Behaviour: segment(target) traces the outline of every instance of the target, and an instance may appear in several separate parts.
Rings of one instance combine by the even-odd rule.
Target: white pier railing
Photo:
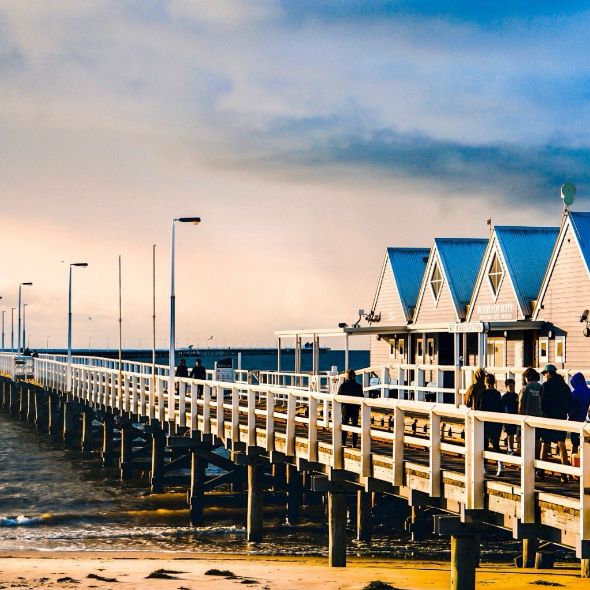
[[[282,453],[333,469],[342,469],[357,475],[360,482],[376,479],[395,487],[408,486],[436,498],[446,496],[469,509],[495,511],[523,522],[557,527],[558,517],[550,516],[547,506],[562,507],[565,515],[561,526],[569,531],[563,543],[573,546],[590,540],[590,425],[571,421],[474,411],[448,404],[385,398],[351,398],[318,391],[274,385],[175,378],[175,389],[168,391],[168,376],[93,364],[71,366],[72,391],[67,392],[69,365],[61,360],[32,358],[32,380],[46,388],[69,395],[94,407],[145,419],[171,423],[180,429],[186,428],[215,436],[227,443],[231,441]],[[537,429],[557,430],[580,435],[579,464],[572,466],[541,460],[534,455]],[[484,430],[487,423],[511,424],[520,428],[520,449],[513,455],[486,449],[484,445]],[[572,482],[547,491],[535,479],[535,470],[544,470],[572,477]],[[0,370],[5,376],[18,377],[16,356],[0,354]],[[343,404],[359,406],[359,426],[342,423]],[[508,480],[486,474],[485,461],[502,461],[506,467]],[[343,433],[356,434],[360,442],[358,450],[343,445]],[[491,501],[498,489],[504,494],[502,501]],[[504,500],[508,497],[517,499],[515,505]]]

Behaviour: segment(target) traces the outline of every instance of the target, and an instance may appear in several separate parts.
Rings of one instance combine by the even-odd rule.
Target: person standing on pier
[[[482,368],[478,368],[472,375],[472,383],[467,390],[465,396],[465,405],[471,409],[475,409],[477,399],[481,393],[485,388],[485,379],[486,373]]]
[[[584,422],[588,420],[588,410],[590,406],[590,389],[583,374],[579,372],[572,376],[570,383],[573,388],[572,395],[573,401],[568,415],[568,419],[573,421]],[[572,451],[572,455],[577,455],[580,443],[580,435],[577,433],[571,433]]]
[[[190,377],[191,379],[206,380],[207,376],[206,370],[202,363],[200,358],[197,358],[194,366],[191,370]],[[203,391],[203,385],[199,384],[197,387],[197,396],[201,398]]]
[[[186,362],[186,360],[182,358],[176,370],[175,376],[178,377],[188,377],[188,370]]]
[[[347,371],[347,378],[343,381],[338,390],[338,395],[356,397],[364,397],[363,386],[356,381],[356,374],[354,370]],[[358,427],[358,422],[360,409],[360,405],[354,404],[345,404],[342,405],[342,425],[350,424],[351,426]],[[358,441],[358,433],[352,432],[352,444],[355,449]],[[346,445],[348,432],[342,431],[342,445]]]
[[[571,391],[562,376],[557,373],[557,368],[551,364],[547,364],[542,372],[545,376],[547,380],[541,387],[540,395],[541,401],[541,410],[544,417],[563,420],[567,419],[568,414],[571,410],[573,400]],[[551,443],[556,443],[558,447],[562,464],[568,465],[568,456],[565,443],[566,437],[566,432],[558,430],[542,429],[540,437],[543,443],[541,454],[541,460],[547,460],[551,447]],[[561,481],[564,482],[568,481],[567,475],[561,474]]]
[[[502,396],[502,401],[504,408],[504,412],[508,414],[518,414],[518,396],[515,392],[515,380],[510,378],[505,381],[505,383],[507,390]],[[507,449],[509,454],[513,454],[515,450],[515,436],[517,432],[517,426],[512,424],[504,424],[504,428],[507,438]]]
[[[485,389],[476,397],[474,409],[482,411],[502,413],[505,411],[500,392],[495,388],[496,382],[495,378],[493,374],[487,374],[485,377]],[[484,422],[484,450],[491,443],[493,451],[500,452],[500,445],[499,443],[502,430],[502,424],[493,422]],[[502,464],[498,461],[497,475],[500,475],[502,471]]]

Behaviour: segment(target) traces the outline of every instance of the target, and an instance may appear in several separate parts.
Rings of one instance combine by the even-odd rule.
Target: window
[[[435,350],[434,339],[432,338],[428,338],[427,341],[426,352],[427,356],[431,359],[433,358],[435,354]]]
[[[555,363],[565,363],[565,336],[555,336]]]
[[[423,358],[423,340],[421,339],[417,339],[416,342],[416,356],[421,359]]]
[[[395,339],[391,339],[389,340],[390,352],[390,357],[395,358],[396,354],[396,343]]]
[[[488,272],[488,276],[490,287],[495,298],[497,296],[501,285],[504,274],[503,268],[498,256],[497,253],[494,253]]]
[[[546,336],[542,338],[539,338],[538,343],[538,348],[539,366],[547,364],[549,360],[549,340]]]
[[[487,338],[487,361],[486,365],[489,367],[502,367],[506,366],[505,356],[506,354],[506,342],[504,338]]]
[[[405,353],[405,340],[401,337],[398,341],[398,348],[399,358],[403,360]]]
[[[430,279],[430,285],[432,294],[435,301],[437,303],[441,292],[443,283],[443,279],[438,263],[435,263]]]

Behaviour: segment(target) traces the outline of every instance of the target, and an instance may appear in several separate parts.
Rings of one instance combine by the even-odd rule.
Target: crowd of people
[[[582,422],[587,421],[590,402],[590,390],[582,373],[576,373],[571,379],[571,388],[553,365],[548,363],[542,371],[545,381],[541,383],[541,375],[534,368],[528,368],[523,375],[524,384],[518,395],[515,390],[515,382],[512,378],[505,381],[506,390],[502,395],[496,388],[496,381],[494,375],[486,373],[484,369],[478,369],[474,372],[472,383],[465,394],[465,404],[470,408],[476,410],[533,416]],[[536,456],[546,461],[550,453],[552,444],[556,444],[562,464],[570,464],[566,444],[567,433],[563,430],[544,429],[536,429]],[[518,426],[511,424],[484,422],[484,447],[499,452],[502,429],[505,433],[507,450],[509,454],[515,453],[518,436]],[[571,433],[572,457],[577,455],[580,442],[578,434]],[[541,480],[544,476],[543,470],[537,470],[537,477]],[[497,475],[501,474],[503,467],[499,461]],[[561,475],[562,481],[567,481],[567,475]]]

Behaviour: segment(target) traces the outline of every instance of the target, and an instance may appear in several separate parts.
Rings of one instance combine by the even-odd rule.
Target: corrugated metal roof
[[[558,227],[536,227],[496,226],[494,230],[505,261],[522,311],[524,315],[531,315],[531,301],[537,298],[559,231]]]
[[[570,212],[569,214],[572,224],[575,233],[587,268],[590,272],[590,212]]]
[[[464,238],[435,238],[435,245],[438,251],[441,262],[459,317],[464,317],[466,307],[469,302],[479,271],[488,240],[484,239]]]
[[[416,303],[429,254],[429,248],[388,248],[387,251],[389,260],[395,279],[405,315],[409,322],[411,318]]]

